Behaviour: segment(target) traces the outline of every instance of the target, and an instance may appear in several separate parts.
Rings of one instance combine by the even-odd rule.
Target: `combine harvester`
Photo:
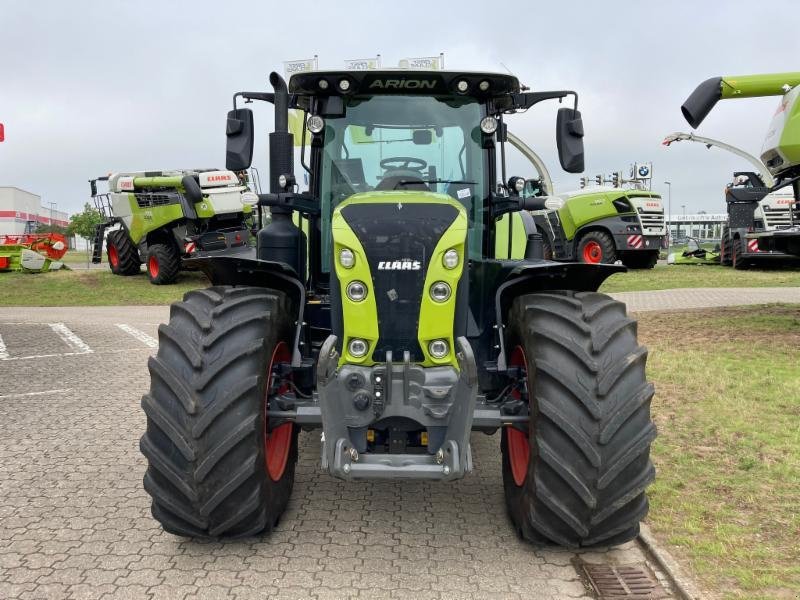
[[[181,260],[197,253],[247,251],[250,234],[248,221],[252,213],[251,206],[242,204],[242,193],[249,190],[234,172],[213,169],[116,173],[90,181],[92,197],[104,220],[95,231],[92,262],[100,264],[105,231],[108,262],[113,273],[119,275],[134,275],[139,273],[144,262],[151,284],[173,284],[182,266]],[[108,193],[98,193],[97,181],[107,181]]]
[[[755,241],[761,251],[775,251],[800,256],[800,179],[800,86],[800,72],[718,77],[710,78],[699,85],[681,106],[682,112],[688,123],[695,129],[700,125],[719,100],[771,96],[780,96],[781,100],[767,133],[760,158],[774,182],[762,181],[762,185],[755,185],[729,188],[728,196],[743,204],[759,202],[769,194],[790,186],[792,191],[789,218],[789,222],[774,229],[748,232],[746,238]]]
[[[718,263],[740,269],[762,263],[796,263],[796,257],[780,251],[776,248],[774,240],[766,239],[761,247],[753,235],[783,230],[791,226],[793,219],[792,210],[793,196],[785,190],[779,190],[763,195],[763,189],[772,189],[775,185],[775,179],[761,160],[738,148],[720,141],[687,133],[672,133],[662,142],[666,147],[677,141],[690,141],[703,144],[708,148],[717,147],[744,159],[755,168],[756,172],[734,172],[733,182],[726,186],[725,197],[729,221],[723,226]],[[673,264],[689,264],[685,261],[676,260]]]
[[[7,235],[0,237],[0,271],[21,271],[35,273],[60,269],[64,265],[61,261],[68,248],[66,239],[63,234],[53,233],[31,234]]]

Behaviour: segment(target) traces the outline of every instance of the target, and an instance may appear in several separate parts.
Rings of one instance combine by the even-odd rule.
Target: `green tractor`
[[[563,261],[574,261],[593,264],[602,263],[612,264],[619,260],[627,267],[648,269],[656,266],[666,233],[663,203],[659,194],[646,190],[602,186],[556,196],[560,207],[554,210],[539,211],[535,213],[536,224],[544,236],[545,257]]]
[[[91,195],[104,220],[96,228],[93,243],[92,263],[100,264],[104,237],[106,242],[108,262],[113,273],[119,275],[134,275],[140,273],[143,262],[151,284],[173,284],[182,266],[180,261],[197,253],[244,252],[251,250],[249,245],[250,231],[248,224],[252,214],[252,206],[242,203],[242,194],[249,191],[241,177],[232,172],[212,169],[116,173],[90,181]],[[107,182],[107,193],[98,193],[97,181]]]
[[[758,206],[767,195],[789,186],[792,190],[792,201],[788,207],[788,220],[771,229],[751,228],[746,239],[754,241],[762,252],[783,253],[800,257],[800,72],[718,77],[710,78],[699,85],[681,106],[682,113],[689,124],[695,129],[700,125],[719,100],[773,96],[781,97],[763,145],[760,160],[766,167],[769,177],[752,175],[750,185],[728,187],[726,191],[726,201],[748,209],[748,217],[753,213],[749,207]]]
[[[506,119],[545,100],[573,98],[575,105],[557,110],[556,139],[561,166],[570,173],[583,170],[583,127],[574,91],[524,91],[516,77],[488,72],[375,71],[306,72],[293,75],[288,83],[272,72],[272,92],[238,92],[227,120],[227,168],[240,172],[251,165],[254,131],[252,110],[236,106],[239,99],[273,102],[276,126],[270,136],[270,192],[247,197],[271,211],[272,221],[258,232],[257,255],[201,256],[186,261],[207,274],[214,286],[191,292],[171,307],[170,322],[159,327],[159,350],[149,361],[151,385],[142,402],[148,425],[139,445],[148,463],[143,485],[152,498],[152,513],[167,532],[190,537],[244,537],[271,530],[283,513],[292,490],[300,430],[320,430],[321,469],[342,480],[411,479],[452,482],[472,471],[471,432],[500,433],[506,509],[519,533],[530,542],[574,547],[615,544],[634,538],[649,506],[644,492],[655,476],[648,452],[657,432],[649,414],[653,387],[645,378],[646,349],[637,342],[636,325],[622,303],[596,291],[605,278],[625,269],[617,265],[560,263],[543,259],[541,238],[526,211],[544,209],[544,199],[522,195],[522,186],[505,186]],[[303,110],[302,163],[309,176],[309,191],[299,192],[293,172],[293,136],[288,131],[288,109]],[[513,239],[496,243],[500,228]],[[517,226],[497,225],[514,214]]]

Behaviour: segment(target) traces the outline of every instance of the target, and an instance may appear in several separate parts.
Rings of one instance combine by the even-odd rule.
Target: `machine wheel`
[[[529,406],[530,422],[522,427],[505,426],[501,443],[503,477],[506,502],[512,522],[523,537],[536,544],[556,544],[569,547],[619,544],[637,536],[640,522],[649,509],[645,491],[656,475],[648,453],[657,431],[650,418],[650,404],[655,388],[645,380],[646,349],[636,341],[636,322],[626,316],[625,305],[599,293],[551,292],[526,295],[516,299],[509,313],[509,365],[517,371],[516,395]]]
[[[659,256],[659,251],[649,251],[641,252],[637,252],[629,253],[623,256],[622,261],[624,265],[632,269],[652,269],[657,263]]]
[[[119,275],[134,275],[139,273],[141,264],[137,248],[132,241],[125,230],[119,229],[108,233],[106,240],[107,250],[107,257],[112,273]]]
[[[139,446],[148,463],[143,486],[152,497],[152,513],[167,532],[192,537],[245,537],[271,530],[285,510],[292,489],[297,455],[297,432],[292,422],[270,423],[267,412],[271,400],[290,385],[280,365],[291,361],[291,343],[294,319],[285,294],[263,288],[223,286],[188,292],[182,301],[172,305],[169,324],[159,326],[159,353],[148,362],[152,385],[141,401],[147,418],[147,428]]]
[[[617,259],[616,247],[613,238],[607,233],[600,231],[590,231],[581,237],[577,249],[577,259],[579,262],[595,264],[602,263],[610,264],[614,263]]]
[[[159,285],[175,283],[180,268],[180,258],[176,250],[173,245],[158,243],[148,246],[146,267],[149,279],[152,284]]]
[[[745,243],[740,239],[734,239],[731,244],[732,248],[732,265],[734,269],[741,270],[747,269],[749,266],[747,260],[742,257],[742,249]]]
[[[731,247],[731,241],[728,232],[723,232],[721,241],[720,246],[720,264],[724,266],[732,266]]]

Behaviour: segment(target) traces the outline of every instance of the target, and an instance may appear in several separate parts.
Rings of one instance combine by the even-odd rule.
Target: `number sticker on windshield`
[[[457,196],[459,199],[463,199],[468,198],[471,196],[471,192],[469,188],[465,188],[457,190]]]

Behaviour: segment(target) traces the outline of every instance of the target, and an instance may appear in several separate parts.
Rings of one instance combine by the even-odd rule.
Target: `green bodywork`
[[[454,352],[453,325],[455,318],[456,291],[466,258],[465,251],[468,223],[466,211],[462,205],[447,195],[429,192],[405,191],[362,192],[351,196],[337,206],[333,213],[331,224],[334,246],[334,265],[341,289],[344,335],[340,365],[348,363],[369,366],[375,364],[372,355],[379,336],[377,307],[373,292],[374,286],[372,276],[363,247],[341,213],[343,208],[355,204],[399,203],[408,204],[448,204],[458,209],[458,215],[439,240],[428,265],[419,315],[418,340],[424,355],[423,366],[439,366],[448,365],[458,369],[458,362]],[[450,298],[443,302],[434,302],[427,291],[435,281],[443,281],[449,284],[452,291]],[[345,291],[350,282],[359,281],[367,283],[368,293],[364,300],[356,302],[349,299]],[[441,359],[433,358],[428,351],[428,343],[435,339],[444,339],[448,341],[450,352]],[[368,341],[369,349],[364,357],[358,358],[351,355],[348,350],[349,341],[355,337]],[[456,249],[460,257],[459,265],[451,270],[443,266],[443,254],[451,248]],[[350,268],[343,267],[337,259],[342,248],[349,248],[355,254],[355,264]]]
[[[565,237],[568,241],[572,240],[580,229],[592,223],[603,219],[628,215],[637,215],[635,209],[619,211],[613,202],[618,199],[635,197],[644,198],[651,197],[660,199],[659,195],[653,192],[638,190],[619,190],[608,190],[588,191],[566,198],[563,207],[557,210]]]
[[[158,206],[140,207],[135,194],[131,192],[127,194],[130,216],[123,217],[132,241],[137,245],[150,233],[166,226],[173,222],[184,218],[184,213],[180,204],[170,204]],[[162,190],[166,188],[172,188],[181,194],[185,192],[180,177],[162,176],[155,177],[137,177],[133,179],[134,186],[137,191],[146,192],[150,190]],[[209,196],[204,194],[203,200],[194,204],[195,211],[199,219],[206,219],[214,217],[216,213]],[[242,211],[246,219],[252,212],[252,206],[243,204]],[[117,196],[124,196],[125,192],[118,192]]]
[[[0,246],[0,272],[5,271],[23,271],[33,273],[44,272],[51,269],[51,265],[57,269],[60,263],[53,265],[54,262],[49,257],[31,250],[28,246],[17,244],[4,244]],[[35,259],[39,266],[35,268],[31,268],[23,263],[23,253],[27,253]],[[41,262],[38,261],[39,257],[41,257]]]
[[[504,214],[497,222],[495,233],[495,258],[502,259],[520,259],[524,258],[527,241],[527,232],[524,225],[522,217],[518,212]],[[511,219],[512,225],[512,240],[511,255],[509,256],[508,242],[509,226],[509,219]]]

